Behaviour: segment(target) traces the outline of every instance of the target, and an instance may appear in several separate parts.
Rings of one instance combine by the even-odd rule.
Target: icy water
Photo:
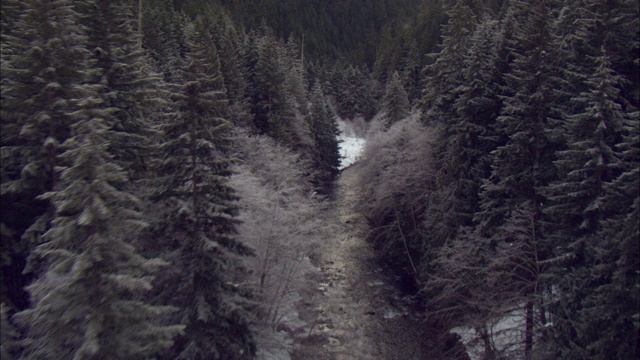
[[[303,294],[298,304],[298,315],[310,326],[296,336],[291,353],[291,359],[399,359],[406,360],[426,358],[420,345],[423,341],[422,325],[412,310],[412,305],[407,296],[403,296],[397,286],[397,279],[380,265],[376,259],[373,250],[365,240],[367,229],[366,220],[359,215],[354,207],[359,196],[355,171],[357,164],[343,171],[338,181],[334,207],[331,214],[342,228],[338,236],[329,241],[313,262],[321,270],[308,280],[317,284],[313,290]]]

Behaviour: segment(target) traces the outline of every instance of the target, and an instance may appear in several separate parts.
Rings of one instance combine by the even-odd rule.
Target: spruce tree
[[[555,236],[560,240],[557,248],[569,255],[568,271],[558,273],[558,290],[561,299],[555,312],[562,320],[553,333],[560,345],[560,356],[567,358],[623,358],[621,354],[629,355],[629,339],[624,344],[627,350],[620,352],[611,350],[618,328],[634,329],[629,319],[635,312],[629,309],[635,301],[623,289],[633,285],[633,273],[628,271],[630,267],[637,263],[637,254],[622,254],[621,249],[631,250],[635,247],[627,242],[631,234],[620,221],[636,211],[637,187],[629,184],[623,174],[637,172],[637,154],[628,154],[626,162],[620,146],[625,138],[637,137],[638,126],[637,113],[626,109],[625,102],[620,95],[623,79],[613,71],[609,57],[604,53],[595,61],[598,65],[586,82],[590,89],[573,99],[584,107],[582,112],[567,116],[568,149],[558,152],[556,164],[562,173],[562,178],[548,187],[552,203],[546,211],[556,220]],[[617,299],[611,304],[608,296],[614,293],[618,294]],[[635,145],[629,144],[628,148],[632,153]],[[617,340],[626,339],[626,336],[618,335]]]
[[[173,111],[162,125],[163,141],[159,146],[158,182],[156,186],[156,199],[163,204],[165,217],[156,227],[164,243],[172,247],[170,259],[174,267],[165,280],[169,284],[160,295],[181,309],[175,318],[186,326],[184,335],[178,338],[172,352],[175,357],[189,359],[249,359],[256,350],[248,327],[251,317],[249,293],[237,284],[235,276],[241,273],[238,257],[252,254],[250,250],[235,238],[238,211],[234,191],[226,184],[230,173],[226,150],[228,143],[226,136],[230,123],[223,119],[227,105],[217,52],[204,19],[200,18],[187,28],[189,51],[183,73],[183,82],[175,86]]]
[[[340,116],[352,119],[359,116],[363,117],[367,120],[371,119],[378,110],[376,100],[377,83],[373,78],[366,66],[361,67],[352,65],[346,66],[342,66],[336,65],[327,87],[335,97],[337,102],[337,111]]]
[[[246,128],[253,128],[253,119],[251,114],[250,101],[248,94],[248,90],[247,69],[244,62],[244,51],[242,44],[246,35],[237,31],[232,23],[230,19],[225,18],[221,25],[219,36],[216,36],[220,58],[221,71],[224,78],[224,82],[229,102],[228,111],[228,117],[235,125]]]
[[[442,162],[442,167],[448,167],[451,180],[457,182],[455,198],[457,202],[457,211],[458,223],[469,227],[474,213],[478,211],[480,183],[489,176],[489,155],[498,144],[495,129],[495,121],[501,109],[500,97],[502,90],[502,62],[499,56],[499,43],[503,38],[496,21],[487,16],[477,27],[471,38],[471,47],[464,59],[463,79],[465,84],[457,88],[458,98],[454,104],[456,115],[446,132],[449,136],[445,141],[447,147],[446,154]]]
[[[490,176],[490,154],[498,144],[495,121],[500,111],[501,103],[500,98],[502,75],[500,69],[502,63],[498,55],[499,44],[503,38],[498,22],[487,16],[477,27],[475,32],[471,35],[471,47],[464,59],[463,84],[455,90],[460,94],[454,104],[455,115],[450,124],[444,128],[437,144],[437,172],[435,188],[430,195],[430,200],[426,206],[424,227],[430,235],[424,246],[428,253],[438,257],[443,256],[449,251],[474,254],[472,264],[459,264],[463,269],[450,269],[457,265],[446,259],[434,259],[430,256],[423,257],[425,272],[434,275],[433,281],[437,282],[447,278],[443,271],[467,271],[466,266],[486,267],[489,260],[488,252],[483,248],[488,244],[473,235],[474,216],[479,210],[481,186]],[[477,299],[483,297],[481,292],[472,297],[463,296],[471,302],[478,303]],[[427,277],[427,287],[439,287]],[[431,263],[443,263],[448,266],[449,270]],[[480,283],[473,286],[481,289]]]
[[[0,357],[11,360],[15,358],[14,356],[18,348],[19,343],[18,339],[20,334],[10,321],[9,312],[9,307],[3,301],[0,305]]]
[[[415,38],[412,39],[408,50],[403,59],[402,76],[405,87],[406,87],[410,102],[413,106],[419,99],[421,94],[420,83],[420,76],[421,62],[420,53]]]
[[[45,242],[36,248],[35,253],[47,262],[48,268],[36,281],[27,288],[31,296],[32,307],[19,313],[15,317],[27,330],[27,339],[23,359],[87,358],[103,359],[120,358],[143,358],[160,352],[171,346],[173,337],[182,330],[182,326],[159,326],[154,323],[158,316],[172,309],[167,307],[153,306],[140,300],[139,296],[151,288],[151,274],[166,263],[158,259],[147,259],[139,255],[131,243],[145,224],[138,209],[139,200],[130,193],[121,190],[128,180],[123,169],[116,165],[108,151],[109,130],[103,119],[112,115],[112,109],[102,107],[102,101],[90,92],[78,102],[81,108],[68,116],[75,121],[71,128],[72,136],[61,145],[64,151],[60,156],[59,180],[54,190],[43,195],[43,199],[49,199],[56,209],[51,228],[43,235]]]
[[[149,0],[147,1],[142,1],[142,42],[143,46],[149,53],[156,66],[156,70],[164,75],[167,81],[177,81],[182,64],[185,48],[183,34],[183,28],[186,22],[185,16],[183,16],[175,10],[171,0]]]
[[[554,132],[558,132],[550,118],[553,113],[554,103],[552,92],[555,70],[550,60],[554,54],[552,43],[552,6],[546,2],[533,4],[523,1],[512,3],[511,16],[526,19],[516,33],[510,47],[514,59],[506,76],[506,82],[512,92],[503,97],[503,108],[497,120],[496,130],[506,139],[491,154],[491,175],[482,185],[480,197],[480,210],[475,217],[478,225],[476,229],[477,235],[486,239],[487,245],[493,248],[500,242],[513,242],[523,248],[531,248],[537,251],[522,254],[522,262],[529,264],[548,259],[551,255],[552,245],[540,229],[545,221],[542,210],[547,201],[542,189],[557,177],[553,159],[556,146]],[[524,305],[525,323],[522,346],[525,358],[532,356],[536,318],[534,308],[542,306],[544,299],[541,295],[546,285],[543,273],[530,271],[526,276],[526,282],[515,281],[512,285],[520,291],[510,294],[519,297],[515,302]],[[517,219],[518,211],[527,213],[532,220],[530,226],[532,235],[521,239],[517,238],[511,224],[521,224]],[[519,276],[514,268],[513,280]],[[533,253],[537,259],[530,259]],[[518,284],[528,285],[523,287]]]
[[[448,122],[451,117],[452,106],[455,99],[455,90],[461,83],[461,71],[463,67],[462,61],[468,48],[469,35],[474,31],[477,20],[470,1],[458,1],[447,13],[449,19],[448,23],[442,27],[442,42],[439,53],[429,55],[433,61],[423,69],[423,78],[425,78],[422,103],[424,122]]]
[[[320,84],[316,83],[313,89],[310,102],[311,102],[309,118],[312,134],[315,141],[315,152],[314,157],[315,167],[318,172],[316,179],[319,186],[326,189],[336,177],[338,173],[341,160],[339,149],[339,143],[337,137],[339,133],[335,115],[329,105],[326,101]]]
[[[295,101],[287,90],[287,69],[285,52],[283,46],[275,37],[271,31],[267,30],[265,34],[256,40],[257,50],[257,61],[253,69],[253,110],[255,126],[260,133],[269,135],[273,138],[286,144],[293,148],[301,142],[300,136],[295,130],[295,124],[299,119],[297,118]]]
[[[151,72],[151,63],[141,46],[140,35],[135,29],[133,11],[129,4],[117,1],[93,0],[94,1],[78,2],[77,6],[82,15],[87,35],[87,47],[92,53],[92,58],[100,72],[101,96],[106,101],[105,106],[112,107],[115,111],[112,117],[105,120],[111,129],[110,152],[115,156],[115,160],[127,170],[130,178],[137,178],[146,166],[145,161],[146,153],[154,113],[159,107],[159,86],[161,77]]]
[[[303,55],[292,36],[290,36],[285,44],[284,51],[285,56],[284,60],[286,71],[285,89],[290,97],[295,100],[295,106],[298,113],[305,116],[308,114],[308,98],[306,89],[308,87],[305,76],[303,60]]]
[[[385,125],[387,128],[408,116],[410,112],[410,105],[407,93],[405,89],[402,81],[397,71],[395,71],[386,87],[386,92],[383,101],[383,110],[385,113]]]
[[[58,176],[55,169],[59,147],[69,136],[70,119],[66,114],[76,108],[75,103],[69,100],[78,97],[78,86],[84,82],[88,74],[87,52],[85,48],[84,29],[78,25],[78,15],[69,2],[31,0],[22,2],[19,18],[6,22],[3,4],[2,48],[1,117],[1,198],[3,218],[2,244],[8,247],[14,260],[11,264],[3,264],[3,269],[17,277],[18,288],[25,286],[33,267],[24,268],[24,260],[39,241],[53,215],[53,209],[47,201],[36,197],[54,188]],[[26,301],[18,289],[13,289],[10,293],[16,306],[24,307]],[[6,4],[10,15],[11,4]]]

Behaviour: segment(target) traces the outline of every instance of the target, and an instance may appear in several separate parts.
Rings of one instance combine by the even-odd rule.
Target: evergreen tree
[[[376,53],[376,60],[373,66],[373,72],[376,79],[382,83],[386,83],[391,82],[389,78],[392,72],[397,70],[397,54],[400,53],[397,42],[395,42],[392,38],[390,26],[385,26],[382,30],[380,37],[380,41]]]
[[[83,22],[87,31],[87,48],[92,51],[95,64],[99,71],[102,92],[101,97],[107,102],[103,105],[117,109],[111,118],[105,120],[111,130],[110,153],[114,155],[116,161],[128,171],[130,178],[135,179],[145,167],[145,149],[149,148],[149,139],[153,113],[159,108],[159,93],[158,88],[161,78],[151,72],[150,61],[141,47],[140,35],[135,30],[133,12],[129,5],[119,2],[100,0],[77,3],[78,7],[83,16]]]
[[[456,115],[452,124],[448,128],[449,139],[445,141],[449,147],[443,160],[442,166],[452,168],[449,172],[453,181],[458,182],[456,194],[458,223],[470,226],[473,215],[478,210],[480,183],[489,176],[489,154],[495,149],[498,140],[495,131],[495,120],[500,112],[501,104],[499,97],[502,92],[502,61],[499,56],[499,43],[503,38],[499,30],[498,23],[487,16],[478,26],[471,38],[471,47],[464,61],[463,78],[465,83],[456,90],[459,96],[454,105]]]
[[[31,0],[22,2],[20,16],[11,23],[4,23],[2,29],[2,84],[1,93],[2,107],[1,140],[2,172],[1,199],[3,218],[2,244],[12,252],[3,258],[3,270],[14,277],[15,285],[10,289],[11,302],[20,307],[26,306],[26,300],[20,290],[29,278],[22,272],[29,273],[31,268],[24,269],[25,260],[39,241],[39,237],[46,229],[54,211],[48,202],[37,198],[41,194],[52,190],[57,181],[56,165],[59,145],[68,138],[70,121],[66,113],[75,109],[75,103],[69,100],[77,97],[78,87],[87,77],[88,66],[83,28],[78,25],[78,16],[71,4],[61,1],[47,1]],[[6,258],[12,259],[11,264],[5,263]]]
[[[470,34],[474,31],[477,20],[470,1],[458,1],[447,13],[449,19],[448,23],[442,27],[442,42],[440,51],[436,54],[429,54],[433,61],[423,69],[423,79],[424,77],[422,106],[423,110],[423,117],[426,122],[448,122],[452,115],[452,106],[455,100],[455,89],[462,84],[461,71],[464,67],[462,63],[469,44]]]
[[[554,101],[552,94],[555,70],[549,59],[553,59],[552,35],[552,6],[547,2],[532,4],[522,1],[512,3],[511,15],[520,18],[526,16],[525,21],[514,35],[514,40],[510,45],[514,59],[506,79],[507,84],[513,92],[503,97],[503,107],[496,126],[497,130],[507,140],[491,153],[491,175],[482,185],[480,197],[480,209],[475,218],[478,223],[477,234],[487,240],[487,246],[494,248],[500,241],[513,242],[522,247],[537,250],[521,254],[523,263],[530,264],[549,259],[552,245],[540,229],[545,220],[542,211],[547,200],[541,190],[557,177],[554,164],[555,134],[558,130],[550,119],[553,113]],[[520,297],[514,301],[524,305],[525,319],[525,330],[523,336],[524,354],[526,358],[532,356],[535,323],[534,308],[542,308],[543,298],[541,294],[546,285],[540,271],[529,271],[525,282],[515,281],[512,286],[520,290],[511,294]],[[517,238],[511,224],[522,224],[518,219],[518,211],[525,211],[531,219],[530,230],[521,229],[532,234],[522,239]],[[520,276],[514,268],[514,279]],[[535,253],[535,260],[529,257]]]
[[[185,333],[176,340],[171,356],[188,359],[237,359],[250,358],[255,351],[252,337],[249,331],[250,312],[248,295],[245,290],[237,285],[235,275],[239,272],[238,257],[250,254],[250,250],[236,239],[237,210],[235,193],[226,183],[230,175],[229,164],[224,151],[227,145],[226,132],[230,125],[223,117],[227,103],[217,53],[205,19],[199,18],[187,29],[189,50],[183,76],[185,82],[176,85],[174,95],[175,109],[163,125],[164,139],[159,148],[162,155],[158,168],[159,180],[155,197],[165,205],[165,216],[156,229],[166,244],[173,247],[171,259],[175,269],[166,275],[166,280],[171,286],[166,287],[161,295],[180,308],[177,320],[186,325]]]
[[[410,106],[408,96],[401,79],[397,71],[395,71],[392,76],[392,77],[387,85],[385,95],[383,99],[383,109],[386,118],[385,125],[388,128],[393,124],[407,117],[410,112]]]
[[[498,55],[498,45],[503,39],[498,23],[487,16],[479,25],[471,36],[471,47],[464,59],[463,84],[455,90],[459,95],[454,104],[455,116],[443,130],[437,146],[437,172],[435,188],[426,207],[425,228],[430,235],[424,246],[428,253],[436,256],[436,252],[456,251],[459,247],[463,253],[474,253],[474,260],[478,267],[487,266],[487,252],[482,249],[486,244],[471,235],[474,226],[473,217],[479,210],[481,185],[490,175],[490,153],[498,146],[495,121],[500,111],[501,103],[498,97],[501,91],[502,74],[500,70],[502,62]],[[426,274],[434,274],[436,282],[442,275],[443,268],[431,265],[432,261],[453,265],[446,259],[434,259],[425,255],[423,261]],[[427,287],[438,286],[431,283],[427,275]],[[444,249],[436,250],[444,245]]]
[[[636,254],[621,254],[621,247],[632,250],[627,238],[631,233],[613,219],[625,218],[635,210],[633,200],[638,198],[637,186],[629,188],[621,176],[624,171],[637,172],[637,155],[631,155],[630,162],[625,162],[619,146],[625,137],[637,136],[637,112],[630,112],[624,107],[620,92],[624,80],[613,71],[608,55],[604,54],[597,59],[598,66],[586,82],[590,90],[575,98],[575,102],[583,105],[583,112],[568,116],[567,129],[569,142],[568,149],[558,152],[556,164],[563,174],[561,180],[549,186],[550,199],[554,202],[547,210],[556,220],[556,237],[561,241],[558,248],[571,256],[569,271],[559,273],[558,289],[561,299],[555,314],[563,319],[554,333],[561,346],[560,354],[564,358],[622,358],[633,353],[632,341],[625,340],[626,351],[611,351],[616,341],[611,336],[621,327],[633,332],[633,326],[627,318],[635,313],[628,308],[633,306],[634,300],[625,292],[619,290],[633,286],[633,273],[622,274],[639,261]],[[613,293],[619,294],[615,304],[606,299]],[[615,188],[610,185],[618,179],[622,179]],[[627,192],[625,200],[619,195],[619,191]],[[628,204],[623,208],[631,210],[620,211],[622,202]],[[617,340],[623,340],[625,336],[618,335]]]
[[[60,156],[60,179],[54,190],[43,195],[44,199],[50,199],[57,209],[50,229],[43,235],[46,241],[35,249],[35,253],[48,262],[48,270],[28,287],[33,307],[17,314],[16,318],[27,328],[28,341],[23,357],[27,359],[81,358],[143,358],[160,352],[172,345],[172,338],[181,330],[182,326],[157,326],[153,320],[170,308],[150,305],[140,300],[138,296],[151,288],[151,274],[166,263],[158,259],[147,259],[139,255],[131,242],[145,224],[138,209],[139,201],[132,194],[119,190],[128,180],[124,171],[114,163],[108,151],[108,129],[103,119],[111,115],[111,109],[102,107],[102,101],[90,93],[78,104],[83,108],[70,114],[75,123],[71,126],[72,136],[62,144],[64,151]]]
[[[0,356],[4,359],[14,359],[14,355],[18,347],[18,339],[20,334],[18,332],[11,322],[9,316],[9,307],[3,301],[0,305]]]
[[[183,33],[183,29],[186,23],[186,17],[175,11],[172,0],[149,0],[143,1],[142,28],[142,39],[143,47],[149,51],[149,54],[156,64],[156,70],[162,73],[167,81],[178,81],[178,78],[182,64],[185,48]]]
[[[294,147],[299,144],[301,140],[295,130],[296,114],[295,101],[289,95],[286,88],[286,81],[287,77],[284,59],[284,51],[282,46],[270,31],[266,31],[266,34],[257,40],[257,61],[253,70],[253,110],[255,126],[261,134],[267,134],[277,140]]]
[[[317,82],[312,90],[309,119],[310,118],[311,129],[315,142],[315,167],[319,174],[316,177],[316,181],[320,187],[327,188],[339,173],[339,168],[341,161],[337,136],[339,132],[336,120],[335,115],[329,105],[325,100],[321,85]]]
[[[225,18],[221,25],[222,29],[218,30],[220,35],[216,37],[220,56],[221,73],[223,74],[225,87],[227,91],[227,96],[229,101],[228,112],[228,117],[235,125],[247,128],[253,128],[253,119],[251,115],[250,103],[248,95],[248,89],[247,70],[244,63],[244,55],[242,45],[244,34],[238,33],[230,19]]]
[[[640,245],[637,240],[640,236],[640,185],[637,180],[640,176],[640,113],[636,110],[629,113],[624,126],[625,130],[622,141],[616,146],[620,152],[623,165],[622,172],[617,178],[605,185],[608,194],[604,201],[608,207],[618,209],[618,213],[605,221],[599,236],[604,241],[596,247],[598,264],[594,271],[594,276],[598,285],[593,293],[590,312],[590,319],[598,319],[589,323],[588,329],[600,338],[589,346],[590,352],[602,357],[636,359],[640,354],[638,343],[640,331],[640,271]]]
[[[402,76],[405,87],[406,87],[409,98],[411,104],[414,105],[420,97],[420,76],[421,62],[419,50],[415,39],[412,39],[407,52],[404,57],[402,69]]]
[[[331,92],[336,98],[338,106],[338,111],[341,116],[351,119],[361,116],[368,120],[373,117],[377,110],[375,102],[375,98],[376,84],[368,70],[352,65],[342,68],[336,67],[333,78],[330,80],[332,84],[331,88],[333,88]]]
[[[286,69],[286,73],[285,88],[290,97],[295,100],[295,106],[298,113],[306,116],[308,114],[307,101],[308,98],[306,90],[308,86],[306,82],[302,54],[293,38],[291,35],[285,45],[284,52],[285,56],[284,60]]]

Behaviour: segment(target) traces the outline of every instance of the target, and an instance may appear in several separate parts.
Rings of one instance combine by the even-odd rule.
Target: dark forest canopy
[[[344,0],[318,1],[299,0],[271,1],[228,0],[199,1],[205,6],[212,5],[220,5],[228,11],[234,20],[248,29],[260,27],[264,23],[273,29],[279,37],[286,38],[292,35],[300,44],[304,38],[305,50],[311,58],[322,57],[334,58],[341,57],[357,64],[367,63],[372,66],[382,30],[391,27],[400,28],[399,24],[407,25],[416,21],[415,12],[420,6],[420,0]],[[179,1],[175,5],[189,13],[195,13],[200,6],[196,1],[187,2]]]
[[[175,7],[193,16],[201,12],[203,8],[220,6],[228,12],[238,25],[242,25],[248,29],[257,28],[265,24],[272,28],[279,37],[284,38],[291,36],[300,44],[304,43],[305,51],[310,58],[325,58],[332,59],[341,58],[355,65],[367,64],[371,68],[381,47],[390,46],[388,35],[394,39],[395,51],[400,51],[411,44],[409,39],[416,40],[420,53],[428,53],[434,51],[439,39],[440,25],[446,22],[446,11],[455,1],[448,0],[283,0],[191,0],[189,1],[174,1]],[[484,0],[485,6],[498,13],[504,1],[498,0]]]
[[[639,8],[636,0],[525,1],[423,0],[266,1],[218,0],[88,0],[84,1],[2,0],[1,35],[1,246],[2,358],[198,358],[251,359],[260,350],[262,334],[278,331],[283,279],[300,277],[291,266],[327,236],[327,219],[317,219],[339,173],[338,116],[369,125],[368,146],[359,168],[363,203],[360,207],[370,224],[369,240],[386,262],[419,290],[415,297],[425,310],[419,315],[435,336],[431,340],[446,359],[447,336],[453,327],[474,327],[485,358],[634,359],[638,357],[639,301],[640,135]],[[519,331],[505,349],[491,338],[495,322],[515,312],[523,314]]]

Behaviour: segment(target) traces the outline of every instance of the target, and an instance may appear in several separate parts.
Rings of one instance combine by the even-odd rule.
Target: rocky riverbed
[[[339,224],[340,232],[311,257],[311,263],[320,270],[305,274],[310,285],[301,295],[296,304],[298,316],[303,326],[296,330],[293,345],[290,352],[291,359],[401,359],[406,360],[427,358],[422,348],[424,331],[418,316],[414,312],[410,296],[401,292],[398,287],[398,279],[378,262],[372,248],[366,241],[367,227],[365,219],[359,215],[354,207],[359,196],[356,173],[353,168],[346,168],[338,180],[334,203],[330,214]]]

